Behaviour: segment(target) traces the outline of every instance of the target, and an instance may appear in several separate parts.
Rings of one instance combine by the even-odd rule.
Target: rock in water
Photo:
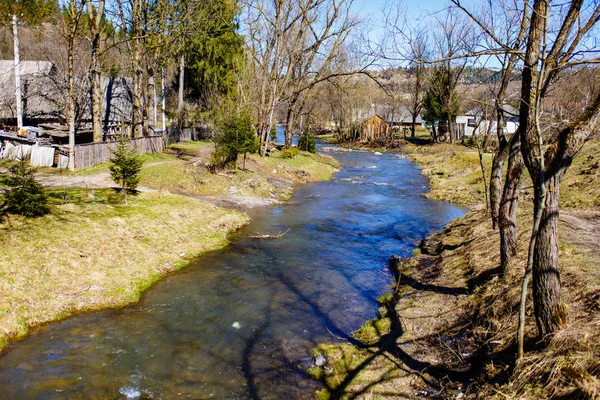
[[[326,360],[324,356],[320,354],[315,358],[315,365],[319,367],[321,367],[325,365],[326,364]]]
[[[239,329],[241,328],[241,324],[240,323],[236,321],[236,323],[235,321],[232,325],[232,327],[235,329]]]

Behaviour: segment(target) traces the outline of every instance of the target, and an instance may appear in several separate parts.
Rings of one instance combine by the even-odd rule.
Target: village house
[[[68,165],[68,129],[65,116],[66,102],[65,83],[52,63],[48,61],[20,61],[24,126],[16,130],[17,115],[15,93],[14,60],[0,60],[0,159],[22,159],[29,156],[32,166],[53,166],[64,168]],[[131,124],[132,100],[132,79],[127,77],[102,77],[101,83],[104,101],[102,105],[104,130],[103,141],[111,141],[126,127]],[[86,76],[80,83],[80,96],[76,96],[76,109],[75,160],[80,168],[104,161],[110,156],[110,146],[82,147],[93,142],[93,133],[91,127],[91,109],[89,101],[89,81]],[[158,143],[162,137],[148,137],[135,144],[142,152],[155,151],[163,146]]]
[[[459,138],[469,137],[475,135],[486,134],[490,128],[492,134],[497,134],[497,120],[493,118],[493,110],[489,107],[480,106],[482,107],[476,107],[468,111],[464,114],[456,117],[456,123]],[[505,104],[502,108],[505,122],[504,131],[505,134],[513,134],[517,131],[518,125],[518,118],[519,112],[514,107]]]
[[[359,135],[360,142],[367,142],[376,139],[390,138],[398,134],[408,134],[413,123],[411,114],[406,106],[400,105],[395,107],[387,105],[376,104],[372,104],[370,110],[366,113],[362,114],[359,112],[355,113],[360,117],[355,117],[355,122],[360,122]],[[415,121],[415,125],[419,126],[423,124],[422,115],[418,115]]]

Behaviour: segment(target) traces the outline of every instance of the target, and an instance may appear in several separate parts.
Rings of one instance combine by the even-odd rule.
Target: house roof
[[[54,119],[61,116],[63,111],[57,102],[63,94],[60,85],[60,79],[56,80],[54,65],[48,61],[20,61],[22,79],[24,104],[24,113],[27,118],[48,119]],[[127,123],[130,119],[132,107],[132,78],[119,77],[115,78],[102,77],[101,82],[102,98],[104,103],[102,119],[117,123]],[[14,60],[0,60],[0,118],[16,118]],[[91,120],[91,112],[88,101],[82,111],[82,120]],[[110,99],[109,115],[106,115],[108,98]],[[83,83],[84,87],[89,82],[86,76]],[[89,93],[83,89],[82,94],[87,97]]]
[[[22,84],[23,96],[26,107],[25,112],[26,116],[31,117],[35,117],[57,115],[57,111],[51,101],[40,94],[49,90],[51,86],[48,77],[54,72],[54,65],[48,61],[21,61],[20,65]],[[0,118],[14,118],[16,115],[15,95],[15,68],[13,60],[0,60],[0,98]]]
[[[492,105],[478,105],[467,112],[463,115],[470,116],[475,116],[479,117],[484,116],[486,112],[486,107],[488,115],[492,114]],[[511,105],[507,104],[503,104],[501,108],[504,112],[505,118],[513,118],[519,116],[519,111]]]
[[[404,105],[394,106],[382,104],[372,104],[370,109],[366,114],[362,114],[358,119],[360,122],[364,122],[377,115],[388,123],[395,124],[403,123],[408,124],[412,124],[412,117],[408,108]],[[421,115],[419,114],[416,119],[415,124],[422,124],[423,122]]]

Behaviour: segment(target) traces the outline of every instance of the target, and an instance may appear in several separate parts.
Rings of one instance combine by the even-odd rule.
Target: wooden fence
[[[112,152],[116,147],[117,141],[101,142],[76,145],[74,150],[75,164],[75,169],[81,169],[89,167],[96,164],[108,161],[112,156]],[[136,148],[139,154],[152,153],[158,153],[164,151],[165,147],[163,136],[149,136],[131,140],[131,145]]]

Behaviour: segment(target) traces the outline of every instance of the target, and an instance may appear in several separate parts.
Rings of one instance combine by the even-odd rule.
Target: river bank
[[[600,250],[596,244],[600,239],[600,211],[597,198],[600,142],[596,140],[588,144],[565,177],[560,227],[561,243],[560,254],[562,277],[564,287],[563,298],[569,309],[569,325],[544,349],[535,349],[535,325],[529,300],[527,332],[528,351],[524,360],[516,369],[514,360],[519,290],[532,218],[530,202],[522,201],[518,221],[520,231],[519,252],[504,279],[499,279],[495,270],[499,262],[497,234],[483,208],[483,189],[477,151],[460,145],[406,146],[413,161],[420,163],[423,171],[430,178],[431,190],[427,197],[454,201],[476,210],[449,224],[446,228],[422,241],[410,259],[394,259],[390,266],[396,277],[391,294],[381,297],[380,317],[365,324],[348,343],[321,344],[316,350],[326,361],[309,371],[324,383],[325,389],[318,394],[319,398],[503,398],[594,398],[600,393],[599,374],[600,340],[596,337],[600,319]],[[524,197],[528,196],[530,182],[523,182]]]
[[[143,291],[162,278],[183,267],[198,255],[221,248],[227,244],[227,235],[248,223],[250,217],[244,212],[251,208],[275,203],[287,199],[296,184],[330,178],[336,170],[336,161],[329,157],[302,153],[294,159],[285,159],[278,153],[266,159],[251,155],[244,170],[233,173],[212,174],[204,168],[213,146],[205,141],[172,145],[166,153],[147,156],[138,196],[130,196],[128,204],[124,204],[114,192],[106,164],[71,173],[43,170],[36,177],[48,189],[52,212],[48,215],[34,220],[8,215],[0,225],[0,241],[3,251],[0,260],[0,352],[10,342],[26,336],[33,328],[83,312],[123,306],[137,301]]]

